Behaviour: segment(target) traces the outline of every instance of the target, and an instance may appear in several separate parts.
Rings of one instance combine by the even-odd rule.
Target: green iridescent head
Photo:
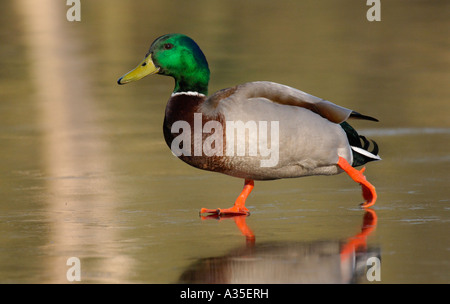
[[[167,34],[156,39],[152,44],[144,59],[136,68],[119,78],[118,83],[123,84],[138,80],[148,75],[155,74],[159,74],[173,77],[175,80],[175,87],[174,92],[183,92],[192,91],[201,93],[206,95],[208,90],[208,85],[210,73],[207,61],[203,53],[197,44],[192,39],[185,35],[181,34]]]

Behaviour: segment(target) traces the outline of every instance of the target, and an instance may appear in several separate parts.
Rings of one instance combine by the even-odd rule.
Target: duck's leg
[[[250,215],[249,211],[245,206],[245,202],[247,198],[251,192],[254,187],[254,181],[252,180],[247,180],[246,178],[245,182],[244,187],[241,193],[238,198],[237,198],[233,207],[225,209],[210,209],[202,208],[200,212],[201,214],[208,213],[221,215],[222,214],[237,214]]]
[[[371,206],[375,204],[377,197],[376,191],[374,186],[368,182],[363,174],[365,167],[360,170],[360,171],[354,168],[343,158],[340,156],[337,165],[342,169],[356,182],[360,184],[362,188],[362,192],[363,196],[366,202],[360,205],[365,208],[366,208]]]

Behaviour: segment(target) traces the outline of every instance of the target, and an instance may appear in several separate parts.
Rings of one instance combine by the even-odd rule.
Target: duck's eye
[[[170,43],[166,43],[165,45],[164,43],[164,49],[166,50],[168,50],[172,49],[174,45]]]

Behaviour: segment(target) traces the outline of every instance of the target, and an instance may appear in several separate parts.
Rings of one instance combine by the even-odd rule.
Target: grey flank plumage
[[[349,117],[360,114],[351,110],[285,85],[263,81],[247,83],[219,91],[208,98],[201,107],[202,113],[212,116],[221,114],[225,121],[240,121],[244,122],[253,121],[279,121],[279,140],[277,144],[279,151],[279,161],[275,166],[268,168],[261,168],[259,161],[263,158],[260,154],[254,158],[233,156],[227,158],[227,163],[232,164],[233,169],[227,174],[239,177],[259,180],[306,176],[311,175],[328,175],[342,172],[336,165],[339,157],[345,158],[349,163],[353,163],[355,153],[352,149],[346,131],[340,124],[344,123]],[[251,139],[247,137],[243,139],[247,145]]]

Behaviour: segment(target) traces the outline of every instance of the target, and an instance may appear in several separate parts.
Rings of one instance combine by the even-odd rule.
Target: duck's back
[[[304,107],[273,102],[270,98],[248,95],[248,93],[235,87],[217,92],[209,98],[185,95],[173,96],[167,105],[164,131],[167,144],[173,149],[172,141],[178,135],[171,133],[172,125],[177,121],[184,119],[191,126],[190,152],[177,156],[187,163],[197,168],[224,173],[232,176],[257,180],[275,179],[323,174],[335,174],[341,172],[336,165],[339,156],[352,162],[352,154],[345,133],[339,125]],[[350,110],[330,104],[342,112]],[[219,128],[207,128],[205,133],[205,125],[210,127],[219,124]],[[201,136],[194,136],[201,126]],[[311,96],[316,103],[321,102],[317,97]],[[202,149],[200,153],[193,153],[200,148]],[[202,120],[196,122],[195,117]]]

